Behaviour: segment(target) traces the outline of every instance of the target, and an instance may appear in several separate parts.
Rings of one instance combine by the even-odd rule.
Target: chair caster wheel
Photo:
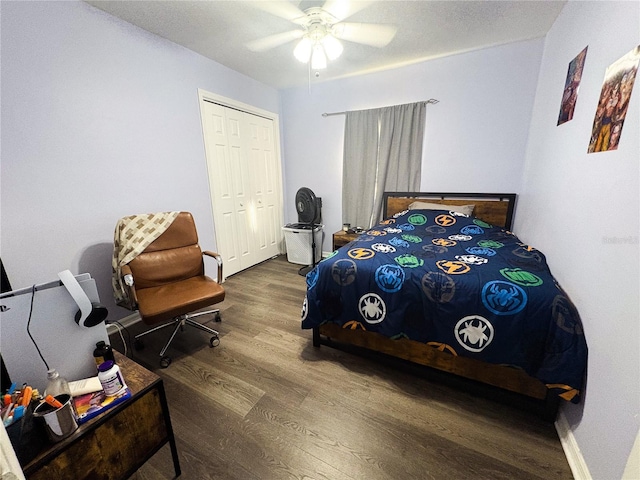
[[[143,341],[139,339],[136,339],[134,342],[134,347],[136,350],[140,350],[144,349],[144,345],[145,346]]]
[[[220,344],[220,340],[218,336],[212,336],[210,339],[210,347],[212,348],[217,346]]]
[[[215,315],[214,320],[216,322],[221,322],[222,319],[220,314],[218,311]]]
[[[170,365],[172,360],[171,359],[169,356],[165,356],[161,358],[160,363],[161,368],[166,368]]]

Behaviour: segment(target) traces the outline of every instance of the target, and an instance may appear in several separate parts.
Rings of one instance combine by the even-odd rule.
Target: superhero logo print
[[[500,273],[506,278],[519,285],[527,287],[533,287],[541,285],[544,282],[541,278],[534,274],[519,268],[505,268],[500,270]]]
[[[483,221],[479,219],[475,219],[474,218],[473,223],[481,227],[486,228],[491,228],[494,226],[490,224]]]
[[[489,248],[496,249],[500,248],[504,246],[504,244],[500,242],[492,240],[481,240],[479,241],[478,242],[478,246],[483,247]]]
[[[397,237],[394,237],[388,241],[388,243],[396,247],[401,248],[409,248],[410,246],[409,242],[408,242]]]
[[[388,293],[393,293],[397,292],[401,289],[405,279],[405,272],[400,266],[391,264],[385,264],[377,268],[374,276],[376,283],[380,289]]]
[[[484,305],[488,310],[497,315],[513,315],[521,311],[527,305],[527,294],[522,288],[510,282],[496,280],[485,283],[481,293],[481,298]]]
[[[443,227],[438,225],[432,225],[427,227],[426,226],[425,230],[428,235],[435,236],[439,236],[443,235],[446,231],[446,228]]]
[[[435,223],[438,225],[445,227],[450,226],[456,223],[456,218],[450,215],[446,214],[440,214],[442,215],[438,215],[435,219]]]
[[[415,230],[416,226],[410,223],[405,223],[397,226],[399,228],[404,231],[411,231]]]
[[[403,240],[404,240],[411,243],[420,243],[422,242],[422,238],[418,236],[406,234],[401,236]]]
[[[380,224],[385,225],[390,225],[395,223],[397,221],[394,219],[388,219],[381,221]]]
[[[443,246],[433,245],[422,245],[422,252],[421,256],[425,258],[435,258],[436,256],[441,255],[447,252],[448,248]]]
[[[410,254],[403,254],[393,259],[402,267],[409,268],[413,268],[420,267],[424,264],[424,260],[419,258],[414,255]]]
[[[456,339],[462,347],[471,352],[480,352],[488,346],[492,341],[494,337],[494,329],[491,323],[484,317],[477,315],[470,315],[459,320],[454,329]]]
[[[391,217],[395,219],[409,212],[409,210],[403,210],[403,211],[396,213]]]
[[[382,236],[387,235],[387,232],[383,230],[371,230],[367,232],[367,235],[370,235],[374,237]]]
[[[554,299],[552,305],[552,316],[555,320],[558,327],[568,333],[578,335],[583,335],[583,331],[577,310],[571,301],[563,295],[557,295]]]
[[[358,306],[360,314],[367,323],[372,324],[376,324],[382,322],[386,316],[386,305],[380,296],[374,293],[367,293],[360,298]]]
[[[319,270],[317,267],[313,269],[306,275],[306,282],[308,290],[312,289],[316,284],[319,277]]]
[[[515,256],[514,257],[508,258],[507,261],[512,267],[519,268],[524,268],[529,271],[533,271],[542,272],[546,269],[546,263],[540,263],[533,259],[529,259]]]
[[[408,217],[408,222],[412,224],[417,226],[426,224],[427,222],[427,218],[425,215],[421,214],[413,214]]]
[[[301,319],[304,320],[306,319],[308,312],[308,300],[306,296],[305,297],[303,301],[301,313]]]
[[[437,245],[435,246],[450,247],[454,246],[458,243],[457,242],[453,240],[441,238],[437,238],[432,240],[432,244]]]
[[[473,246],[475,247],[469,247],[465,249],[466,252],[470,254],[479,255],[491,256],[495,256],[497,252],[494,250],[490,248],[486,247],[479,247]]]
[[[363,242],[370,242],[376,240],[377,240],[376,236],[363,234],[361,236],[357,238],[358,241]]]
[[[397,249],[391,245],[384,243],[376,243],[371,245],[372,250],[373,250],[380,253],[394,253]]]
[[[392,234],[396,234],[401,233],[404,231],[399,228],[391,227],[386,227],[384,230],[388,233]]]
[[[534,250],[528,250],[527,248],[520,246],[513,250],[512,253],[517,256],[528,260],[532,260],[539,263],[542,263],[543,259],[542,255],[538,251]]]
[[[350,320],[344,324],[342,328],[344,329],[351,330],[362,330],[366,331],[366,329],[362,323],[355,320]]]
[[[501,230],[494,230],[496,231],[491,231],[488,235],[489,238],[494,239],[499,241],[502,240],[506,240],[508,241],[513,240],[514,235],[510,232]]]
[[[470,271],[470,266],[466,263],[459,261],[441,260],[436,262],[436,266],[446,274],[462,274],[466,273]]]
[[[364,260],[372,258],[376,254],[373,250],[365,248],[360,247],[358,248],[349,249],[347,253],[349,257],[358,260]]]
[[[463,262],[470,265],[482,265],[487,263],[488,259],[479,256],[473,255],[459,255],[455,256],[456,260]]]
[[[433,271],[429,271],[421,278],[421,285],[423,292],[427,297],[430,300],[435,303],[448,303],[454,297],[456,289],[456,285],[451,277],[443,273]]]
[[[451,216],[455,216],[467,218],[470,216],[466,214],[461,212],[455,211],[449,211],[449,213]]]
[[[474,225],[467,225],[460,230],[460,234],[461,233],[465,235],[480,235],[484,233],[484,228],[483,230],[480,226]]]
[[[455,356],[458,356],[457,352],[451,346],[444,343],[438,342],[427,342],[427,345],[431,347],[435,348],[439,351],[443,352],[446,351],[451,354]]]
[[[456,235],[451,235],[447,238],[454,241],[470,241],[473,237],[469,235],[455,234]]]
[[[357,273],[357,267],[355,261],[348,259],[339,259],[332,265],[331,272],[331,276],[335,283],[341,286],[347,286],[355,281]]]

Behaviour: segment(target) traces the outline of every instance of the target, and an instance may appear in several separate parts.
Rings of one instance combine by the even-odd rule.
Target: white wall
[[[620,479],[640,426],[640,361],[639,268],[640,198],[639,181],[640,81],[636,80],[618,150],[591,154],[587,152],[596,107],[607,67],[640,44],[640,2],[588,2],[578,1],[567,4],[546,39],[527,152],[526,169],[517,211],[515,229],[523,240],[543,251],[558,281],[567,291],[581,314],[589,349],[588,382],[584,402],[579,405],[567,405],[564,411],[593,479]],[[588,51],[573,121],[556,127],[562,93],[569,62],[587,45]]]
[[[324,251],[331,251],[331,233],[339,230],[342,224],[341,208],[342,196],[342,155],[344,116],[322,117],[322,113],[372,108],[407,103],[434,98],[441,102],[427,107],[421,186],[422,191],[459,192],[518,192],[521,183],[529,125],[544,40],[539,39],[447,57],[389,71],[312,85],[310,92],[308,87],[290,89],[282,92],[283,147],[286,173],[285,222],[297,222],[294,200],[297,189],[306,185],[323,198],[323,219],[325,226]]]
[[[90,272],[97,280],[101,299],[110,311],[109,319],[119,319],[131,312],[114,305],[110,281],[113,232],[117,220],[125,215],[167,210],[188,210],[194,214],[203,247],[216,249],[197,92],[198,87],[278,114],[277,91],[192,52],[120,20],[82,2],[0,2],[2,63],[1,256],[14,289],[56,279],[57,272],[68,269],[75,273]]]

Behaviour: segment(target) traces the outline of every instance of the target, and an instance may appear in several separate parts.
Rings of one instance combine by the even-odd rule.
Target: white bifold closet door
[[[215,228],[217,249],[223,259],[225,277],[245,269],[281,253],[283,217],[280,162],[276,141],[276,126],[273,119],[268,118],[224,106],[202,99],[201,104],[205,146]]]

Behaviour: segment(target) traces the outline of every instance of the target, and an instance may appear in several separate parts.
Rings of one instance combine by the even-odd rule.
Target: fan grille
[[[295,202],[298,215],[298,222],[312,224],[316,218],[318,205],[317,199],[314,193],[309,188],[303,187],[297,191]]]

